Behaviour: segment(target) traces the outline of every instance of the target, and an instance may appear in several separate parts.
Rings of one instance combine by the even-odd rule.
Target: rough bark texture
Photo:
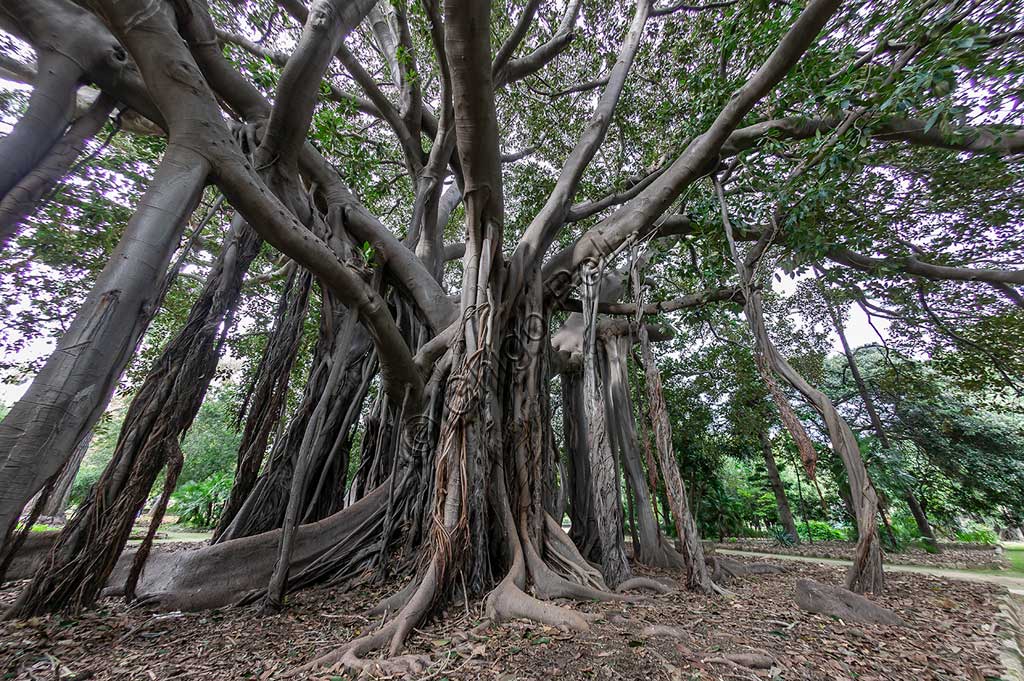
[[[696,525],[689,507],[686,490],[681,477],[672,446],[671,428],[665,404],[660,375],[654,360],[646,327],[640,327],[641,352],[644,365],[648,403],[662,477],[682,551],[689,589],[709,594],[714,591],[714,585],[706,566],[703,548]]]
[[[795,523],[778,469],[772,449],[772,443],[766,433],[760,432],[759,437],[768,478],[775,497],[780,521],[786,534],[793,543],[799,543],[799,537]]]
[[[29,499],[63,466],[83,437],[91,430],[105,408],[115,386],[159,302],[160,287],[153,284],[162,279],[191,212],[197,204],[209,166],[201,156],[171,140],[149,190],[144,196],[136,213],[129,222],[116,250],[68,330],[59,340],[56,350],[33,380],[24,397],[15,404],[0,426],[0,531],[8,531]]]
[[[281,418],[293,365],[302,334],[302,327],[306,316],[313,277],[306,271],[295,267],[289,275],[278,306],[275,322],[256,373],[256,384],[247,396],[245,422],[231,491],[214,534],[213,542],[217,540],[234,519],[239,509],[252,491],[264,459],[271,434]]]
[[[154,512],[154,522],[140,548],[127,589],[129,597],[133,596],[133,583],[138,577],[182,463],[179,442],[197,414],[216,367],[229,317],[237,304],[244,274],[259,251],[261,239],[241,221],[236,219],[203,290],[192,309],[184,327],[166,347],[127,410],[112,460],[72,521],[64,529],[39,574],[21,594],[11,616],[27,616],[65,607],[76,612],[92,604],[106,582],[131,532],[137,514],[142,507],[160,470],[167,464],[168,471],[164,492]]]
[[[630,336],[612,336],[603,340],[605,363],[607,421],[611,440],[615,447],[634,501],[633,513],[636,519],[638,541],[634,545],[634,559],[645,564],[668,568],[680,568],[684,566],[683,559],[662,535],[655,516],[646,479],[640,459],[639,445],[635,427],[633,402],[630,396],[626,362],[628,349],[633,344]]]
[[[599,362],[597,338],[597,319],[596,310],[598,297],[592,282],[601,274],[588,268],[583,275],[584,291],[584,332],[583,355],[584,397],[588,439],[587,445],[590,462],[594,500],[595,518],[601,543],[602,573],[606,582],[613,587],[630,578],[631,574],[623,547],[623,525],[619,488],[618,467],[611,446],[610,437],[606,427],[606,415],[605,392],[598,373]]]

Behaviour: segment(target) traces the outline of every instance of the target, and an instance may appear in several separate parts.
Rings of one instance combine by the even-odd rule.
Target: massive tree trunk
[[[203,157],[172,139],[156,174],[110,260],[71,325],[26,392],[0,424],[0,532],[9,532],[25,504],[71,457],[76,446],[93,427],[106,406],[120,377],[161,298],[161,281],[186,224],[199,199],[209,166]]]
[[[362,335],[360,350],[333,326],[322,333],[304,403],[275,445],[265,481],[275,474],[280,502],[262,493],[259,480],[217,544],[178,558],[157,558],[135,584],[145,549],[134,560],[123,591],[176,607],[199,607],[260,599],[268,590],[272,603],[289,590],[323,580],[348,581],[370,567],[383,565],[400,535],[401,567],[418,570],[410,587],[386,602],[397,615],[375,631],[325,658],[361,670],[373,664],[359,657],[384,645],[394,656],[423,617],[456,596],[486,595],[486,613],[491,621],[522,617],[579,630],[589,627],[587,616],[542,601],[555,598],[618,599],[607,587],[634,588],[623,548],[617,450],[635,492],[646,544],[661,544],[635,441],[624,363],[600,367],[595,262],[609,263],[619,243],[648,234],[663,212],[716,161],[730,132],[793,66],[838,5],[838,0],[812,0],[762,67],[738,90],[705,134],[697,137],[656,182],[588,233],[565,257],[548,261],[557,277],[572,284],[582,259],[585,291],[582,389],[574,411],[586,416],[585,445],[572,447],[582,532],[594,521],[603,571],[589,565],[551,515],[555,462],[549,403],[551,304],[565,292],[553,289],[540,264],[571,213],[573,196],[605,138],[653,6],[639,2],[592,117],[560,172],[557,184],[507,261],[495,88],[536,70],[568,43],[580,3],[570,2],[554,45],[515,59],[530,17],[491,59],[490,5],[480,0],[446,0],[444,20],[434,2],[423,3],[439,68],[441,115],[435,122],[425,109],[405,9],[374,15],[374,35],[386,51],[400,47],[408,58],[388,60],[402,101],[397,110],[343,46],[346,35],[372,7],[372,1],[317,0],[310,9],[290,0],[285,5],[305,26],[282,74],[274,108],[223,59],[202,0],[149,4],[136,0],[92,0],[135,58],[170,136],[166,166],[186,133],[196,167],[191,198],[209,171],[233,206],[263,238],[315,275],[328,290],[324,306]],[[336,53],[400,141],[416,194],[409,239],[403,244],[356,201],[327,161],[304,142],[325,73]],[[86,602],[122,541],[126,520],[175,444],[197,391],[190,385],[168,417],[178,420],[159,457],[118,457],[87,513],[95,521],[104,502],[115,506],[94,573],[72,575],[89,586],[73,597]],[[691,588],[712,590],[674,455],[660,383],[650,382],[655,438]],[[464,198],[466,244],[457,312],[440,285],[439,194],[449,165]],[[341,504],[348,438],[378,364],[381,387],[353,504],[319,523],[295,526]],[[232,144],[210,84],[240,119],[266,124],[259,156],[251,163]],[[257,470],[277,408],[268,396],[239,461],[239,470]],[[365,265],[337,246],[351,233],[381,254],[380,267]],[[236,529],[262,513],[285,530],[232,540]],[[132,435],[148,412],[134,414],[120,440],[127,450]],[[155,377],[143,390],[179,398]],[[41,591],[35,587],[22,601],[38,607]],[[423,130],[434,136],[428,154],[420,143]],[[270,589],[273,549],[280,556]],[[251,484],[246,472],[238,496]],[[181,201],[182,216],[194,205]]]
[[[765,464],[767,475],[775,497],[780,521],[786,534],[793,543],[799,543],[799,537],[796,526],[779,472],[772,449],[772,443],[766,432],[759,432],[759,438],[762,450],[762,454]]]
[[[137,553],[126,587],[127,597],[134,597],[134,588],[182,464],[180,440],[195,418],[216,368],[223,342],[241,290],[243,276],[260,250],[261,240],[242,220],[235,219],[217,261],[182,330],[168,344],[128,408],[111,462],[72,521],[67,525],[33,582],[22,593],[10,616],[27,616],[62,609],[77,612],[93,603],[113,569],[130,534],[137,515],[146,500],[160,470],[167,465],[165,486],[148,532]]]
[[[603,339],[607,418],[611,440],[615,446],[630,489],[633,495],[639,542],[634,545],[634,558],[642,563],[659,567],[680,568],[684,566],[683,559],[662,535],[655,517],[646,479],[640,459],[639,445],[635,428],[633,403],[629,393],[628,375],[626,362],[628,349],[633,343],[633,337],[616,335]]]

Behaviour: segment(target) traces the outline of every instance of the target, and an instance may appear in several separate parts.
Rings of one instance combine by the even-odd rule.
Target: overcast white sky
[[[869,343],[877,342],[878,338],[860,307],[855,305],[850,308],[846,334],[852,348]],[[40,339],[27,345],[16,357],[20,360],[29,360],[48,355],[55,347],[55,339],[45,340]],[[0,383],[0,403],[10,405],[22,396],[27,389],[30,381],[27,380],[21,384],[15,385]],[[795,290],[795,281],[783,275],[783,282],[776,284],[783,293],[790,294]],[[843,352],[838,337],[832,332],[833,350],[838,353]],[[875,324],[884,335],[887,331],[887,322],[883,319],[876,319]]]

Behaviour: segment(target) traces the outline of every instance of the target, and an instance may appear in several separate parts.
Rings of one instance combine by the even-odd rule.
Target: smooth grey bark
[[[78,443],[96,425],[159,300],[160,284],[186,224],[199,199],[210,167],[203,157],[172,139],[149,188],[113,254],[71,325],[24,395],[0,424],[0,531],[9,531],[28,500],[64,465]]]
[[[638,541],[634,546],[634,558],[643,563],[659,567],[684,567],[684,562],[662,535],[655,517],[646,478],[641,464],[638,440],[635,427],[633,405],[629,393],[626,353],[633,340],[631,336],[611,336],[603,340],[605,363],[605,380],[607,419],[611,440],[617,450],[619,459],[634,501]]]
[[[795,543],[799,543],[799,536],[775,459],[772,449],[772,442],[764,431],[759,433],[759,438],[762,450],[762,454],[765,464],[767,475],[775,497],[780,521],[789,539]]]
[[[710,164],[718,160],[722,147],[747,113],[776,86],[813,43],[818,34],[840,6],[842,0],[812,0],[803,10],[771,54],[757,71],[731,97],[707,131],[692,141],[673,163],[646,188],[609,217],[591,228],[572,245],[560,251],[544,264],[545,282],[552,283],[578,270],[581,264],[612,252],[633,234],[645,235],[685,189],[708,172]]]
[[[67,131],[38,162],[34,168],[18,181],[0,201],[0,251],[15,233],[43,196],[53,188],[68,171],[82,152],[87,141],[99,132],[115,105],[115,101],[101,92],[91,106],[73,122]],[[6,153],[0,148],[0,159]]]

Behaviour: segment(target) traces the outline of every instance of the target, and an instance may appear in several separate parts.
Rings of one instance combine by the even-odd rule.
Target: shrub
[[[172,511],[179,516],[178,524],[198,529],[208,529],[213,527],[219,522],[222,511],[230,493],[232,484],[232,476],[225,473],[218,473],[208,477],[201,481],[190,481],[179,486],[172,496]]]
[[[801,540],[806,541],[810,540],[819,541],[844,540],[844,532],[840,529],[836,528],[825,522],[816,520],[811,520],[806,522],[798,524],[797,530]]]
[[[991,544],[997,543],[998,538],[995,532],[987,528],[976,528],[972,529],[957,531],[956,535],[957,541],[968,543]]]

